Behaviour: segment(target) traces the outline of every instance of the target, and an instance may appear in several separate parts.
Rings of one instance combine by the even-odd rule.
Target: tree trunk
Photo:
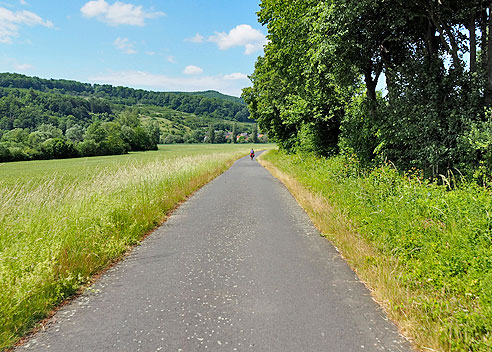
[[[481,42],[481,48],[480,46],[481,52],[481,69],[485,69],[485,68],[487,61],[487,23],[488,19],[486,10],[482,10],[480,20]]]
[[[434,9],[430,1],[427,10],[429,17],[436,29],[440,34],[439,38],[444,49],[452,56],[454,66],[457,70],[461,68],[461,63],[459,57],[459,48],[455,38],[453,34],[452,30],[445,21],[440,21],[435,15]],[[445,34],[447,34],[451,46],[447,43]]]
[[[488,51],[487,60],[487,84],[486,103],[489,107],[492,101],[492,54],[491,56],[492,50],[492,15],[490,15],[488,19],[488,28],[487,53]],[[489,14],[492,14],[492,7],[489,7]]]
[[[366,95],[369,101],[369,113],[372,119],[376,117],[376,107],[377,101],[376,88],[378,76],[377,78],[376,76],[376,80],[373,79],[371,70],[366,70],[365,73],[365,80],[366,86],[367,92],[366,90]]]
[[[433,58],[438,52],[438,45],[436,42],[436,38],[435,34],[436,32],[436,28],[433,24],[431,20],[428,20],[427,31],[426,30],[427,44],[426,42],[427,51],[429,58]]]
[[[477,47],[476,32],[475,21],[475,17],[473,16],[470,20],[468,26],[469,36],[470,40],[470,72],[474,73],[477,69]]]

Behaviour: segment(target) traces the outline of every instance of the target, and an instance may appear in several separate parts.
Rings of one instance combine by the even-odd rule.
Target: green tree
[[[108,134],[107,130],[103,128],[102,123],[99,121],[95,121],[87,128],[85,133],[84,136],[84,140],[92,140],[97,144],[102,142],[106,139]]]
[[[290,1],[263,0],[260,5],[261,9],[258,13],[259,22],[267,26],[269,43],[265,46],[265,54],[256,61],[254,73],[250,77],[254,87],[244,89],[242,97],[248,105],[251,116],[258,124],[261,130],[264,131],[284,149],[291,151],[300,150],[311,151],[325,155],[336,153],[338,149],[338,139],[340,132],[340,124],[348,95],[334,80],[330,71],[333,60],[321,60],[316,50],[318,38],[315,34],[314,27],[319,19],[320,3],[314,0]]]
[[[207,142],[212,144],[215,143],[215,129],[214,124],[210,124],[207,135]]]
[[[26,146],[28,144],[29,134],[29,130],[27,129],[23,129],[18,128],[11,130],[4,133],[0,141],[4,143],[4,145],[8,145],[20,147]]]
[[[0,144],[0,162],[7,162],[12,160],[12,156],[10,152],[9,148]]]
[[[258,143],[258,129],[257,124],[254,124],[253,128],[252,137],[252,142],[254,143]]]
[[[72,143],[61,138],[50,138],[43,142],[41,146],[41,149],[46,158],[67,158],[77,156],[76,149]]]
[[[151,144],[156,147],[160,140],[160,133],[161,135],[159,123],[155,121],[152,121],[144,126],[148,135],[149,135]]]
[[[237,124],[238,123],[234,122],[232,132],[231,139],[232,143],[236,143],[237,141],[236,137],[237,137],[238,132],[237,131]]]
[[[84,131],[83,127],[77,124],[75,124],[66,130],[65,134],[66,138],[67,138],[73,142],[81,142],[83,139],[84,135]]]
[[[225,131],[221,130],[219,130],[214,133],[215,138],[214,139],[214,143],[219,143],[217,144],[224,143],[226,142],[225,134]]]

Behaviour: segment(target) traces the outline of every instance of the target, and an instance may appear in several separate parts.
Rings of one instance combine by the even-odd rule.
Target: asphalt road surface
[[[17,350],[52,351],[333,351],[411,351],[410,346],[398,333],[396,328],[372,299],[368,291],[327,240],[321,238],[305,213],[281,183],[274,178],[256,161],[245,157],[236,162],[231,169],[200,190],[125,259],[109,271],[80,297],[59,311],[45,330],[38,333]]]

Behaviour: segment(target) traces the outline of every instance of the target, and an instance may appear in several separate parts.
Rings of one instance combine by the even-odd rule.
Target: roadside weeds
[[[421,326],[422,322],[415,318],[413,314],[406,314],[405,303],[409,301],[410,293],[395,279],[401,274],[398,262],[392,258],[388,258],[381,255],[355,231],[352,223],[343,213],[331,205],[328,199],[318,194],[311,192],[292,176],[280,170],[272,163],[260,157],[258,160],[271,174],[282,182],[306,212],[320,232],[322,236],[329,240],[370,291],[374,301],[380,305],[389,317],[397,326],[402,336],[411,342],[415,348],[424,351],[438,351],[440,345],[436,338],[420,335],[416,327]],[[395,305],[402,308],[394,310]]]

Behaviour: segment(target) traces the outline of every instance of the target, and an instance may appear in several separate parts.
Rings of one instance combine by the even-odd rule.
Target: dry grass
[[[205,155],[180,156],[163,154],[158,158],[128,161],[121,164],[102,164],[93,169],[82,166],[79,172],[54,174],[47,172],[37,177],[11,177],[0,180],[0,351],[11,346],[38,321],[44,318],[58,304],[75,293],[97,273],[104,269],[137,243],[153,228],[159,224],[170,210],[192,193],[224,171],[239,157],[247,152],[236,148],[228,151],[213,151]]]
[[[371,292],[374,300],[381,305],[387,314],[397,325],[402,335],[412,342],[417,349],[425,351],[441,351],[443,346],[439,343],[439,335],[427,333],[436,328],[435,324],[419,319],[420,307],[413,307],[408,303],[412,301],[412,296],[415,292],[411,293],[400,283],[399,278],[403,271],[396,260],[391,257],[383,256],[356,232],[350,220],[338,209],[332,206],[326,197],[312,192],[305,187],[292,176],[280,170],[270,162],[259,157],[259,162],[287,187],[291,193],[307,213],[322,235],[332,243]]]

